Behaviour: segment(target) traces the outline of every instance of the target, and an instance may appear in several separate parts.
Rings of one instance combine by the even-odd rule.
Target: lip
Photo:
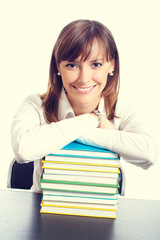
[[[91,92],[92,92],[96,85],[92,85],[94,86],[82,87],[73,86],[74,88],[74,90],[75,88],[77,92],[83,94],[87,94]]]

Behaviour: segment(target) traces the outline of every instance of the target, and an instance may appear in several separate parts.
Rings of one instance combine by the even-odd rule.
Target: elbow
[[[133,158],[133,156],[129,158],[128,156],[122,155],[122,158],[127,162],[132,164],[145,170],[149,169],[150,167],[154,165],[155,161],[154,163],[153,159],[149,159],[147,155],[146,159],[143,154],[143,158],[140,158],[140,156],[134,156]]]
[[[25,146],[27,147],[23,146],[22,148],[21,143],[18,148],[15,150],[14,150],[17,162],[20,163],[26,163],[37,160],[42,159],[42,157],[38,156],[33,152],[35,151],[32,151],[32,148]]]
[[[33,161],[27,157],[29,156],[23,151],[20,151],[19,147],[17,146],[18,147],[13,147],[13,149],[15,156],[16,161],[21,164],[31,162],[29,161]]]
[[[14,152],[16,161],[21,164],[31,162],[29,161],[33,161],[35,160],[31,154],[28,147],[25,144],[24,146],[21,140],[20,142],[20,140],[17,136],[16,138],[11,137],[11,141],[13,152]]]
[[[155,141],[154,140],[150,138],[148,142],[147,146],[144,152],[146,161],[145,168],[143,169],[147,169],[156,164],[157,162],[160,158],[160,153],[159,148]]]
[[[147,160],[143,162],[141,166],[141,168],[145,169],[143,170],[148,170],[150,167],[154,165],[154,162],[151,160]]]
[[[130,158],[128,154],[128,156],[124,156],[124,158],[126,161],[143,169],[146,170],[155,165],[158,160],[159,158],[160,160],[160,155],[158,150],[154,143],[153,142],[140,149],[136,153],[136,154],[132,152],[132,154],[130,154]]]

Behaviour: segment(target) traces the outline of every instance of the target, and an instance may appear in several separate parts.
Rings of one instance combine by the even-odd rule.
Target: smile
[[[96,85],[88,87],[80,87],[72,86],[78,91],[76,92],[83,93],[89,93],[93,90]]]

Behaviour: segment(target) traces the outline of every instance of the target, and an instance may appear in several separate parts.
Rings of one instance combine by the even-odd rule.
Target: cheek
[[[66,75],[61,74],[63,86],[66,87],[71,83],[71,79]]]
[[[72,84],[75,80],[76,78],[75,73],[71,72],[65,72],[61,73],[61,74],[63,85],[68,85]]]
[[[98,72],[100,73],[96,73],[94,76],[95,81],[99,83],[100,85],[105,86],[107,82],[107,73],[105,72]]]

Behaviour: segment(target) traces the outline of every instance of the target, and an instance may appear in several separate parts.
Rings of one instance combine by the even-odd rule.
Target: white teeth
[[[86,88],[82,88],[76,87],[78,90],[83,91],[87,91],[93,88],[93,86]]]

